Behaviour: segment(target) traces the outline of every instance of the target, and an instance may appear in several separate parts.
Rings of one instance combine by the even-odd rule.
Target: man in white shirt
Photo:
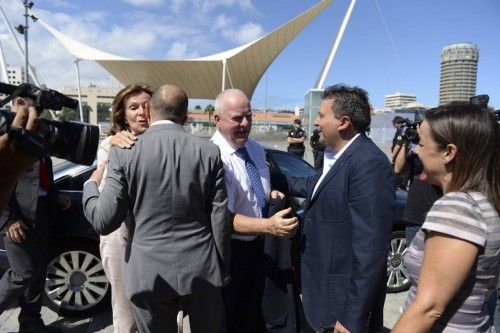
[[[264,149],[256,142],[249,138],[252,122],[252,112],[248,98],[241,90],[230,89],[222,92],[216,99],[214,117],[217,127],[217,131],[212,138],[212,142],[219,146],[225,172],[225,179],[228,196],[228,208],[232,214],[232,224],[233,232],[231,244],[231,254],[230,269],[231,279],[227,286],[223,288],[223,295],[226,312],[226,332],[264,332],[265,328],[260,312],[258,273],[261,264],[262,244],[258,236],[266,234],[285,237],[289,237],[294,234],[298,223],[297,218],[285,218],[291,211],[291,207],[280,211],[270,218],[266,218],[270,191],[270,176]]]

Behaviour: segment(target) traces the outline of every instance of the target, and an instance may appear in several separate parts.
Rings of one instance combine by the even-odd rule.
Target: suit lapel
[[[332,167],[328,172],[325,177],[319,185],[313,198],[309,197],[309,207],[315,201],[324,187],[328,184],[330,180],[334,178],[337,173],[343,168],[350,158],[358,149],[361,145],[365,143],[366,138],[364,134],[361,134],[342,154]]]

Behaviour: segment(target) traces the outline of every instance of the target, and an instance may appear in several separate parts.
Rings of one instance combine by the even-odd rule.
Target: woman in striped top
[[[420,142],[416,151],[423,164],[429,182],[441,186],[445,195],[435,203],[426,218],[425,222],[406,253],[405,260],[412,283],[406,304],[407,308],[395,326],[392,332],[495,332],[490,323],[486,303],[497,283],[500,267],[500,127],[490,112],[471,103],[455,102],[429,111],[419,130]]]

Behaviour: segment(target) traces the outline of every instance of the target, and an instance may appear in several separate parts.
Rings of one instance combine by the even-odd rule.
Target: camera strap
[[[21,84],[11,94],[1,101],[0,102],[0,107],[2,107],[20,95],[25,92],[25,90],[30,86],[26,84]]]

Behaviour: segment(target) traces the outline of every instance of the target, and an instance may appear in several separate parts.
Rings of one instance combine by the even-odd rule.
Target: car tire
[[[52,251],[48,261],[46,281],[44,292],[45,302],[50,309],[63,316],[68,317],[89,317],[110,307],[110,298],[111,286],[105,275],[100,257],[98,243],[85,239],[72,239],[63,241]]]
[[[389,252],[387,262],[387,293],[395,293],[408,290],[411,284],[410,280],[403,258],[407,248],[406,245],[406,240],[405,231],[397,230],[392,232]]]

